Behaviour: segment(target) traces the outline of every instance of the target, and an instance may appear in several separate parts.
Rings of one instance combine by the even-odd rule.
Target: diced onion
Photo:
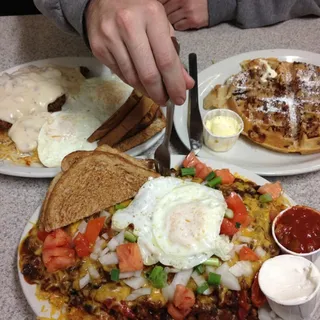
[[[201,275],[199,275],[197,271],[194,271],[191,275],[192,279],[194,280],[198,287],[199,287],[205,283],[206,283],[206,282],[205,278]],[[203,292],[204,295],[208,295],[212,293],[213,289],[211,288],[209,288]]]
[[[129,301],[133,301],[142,296],[146,295],[150,295],[151,293],[151,288],[143,288],[135,290],[128,296],[127,296],[126,300]]]
[[[121,244],[124,243],[124,233],[125,231],[123,230],[109,241],[108,246],[111,251],[115,251],[116,247]]]
[[[114,252],[110,252],[105,255],[100,257],[99,260],[101,264],[105,266],[107,265],[118,264],[118,258],[116,253]]]
[[[164,270],[166,273],[176,273],[181,272],[181,269],[172,268],[168,267],[165,267]]]
[[[108,212],[104,210],[100,213],[100,217],[106,217],[106,220],[112,215]]]
[[[209,274],[210,272],[215,273],[216,269],[215,267],[211,266],[206,266],[206,273]]]
[[[162,289],[162,293],[166,301],[171,300],[173,299],[174,293],[177,285],[180,284],[186,286],[189,281],[190,278],[193,271],[193,269],[189,269],[181,271],[177,273],[176,273],[170,285]]]
[[[87,273],[84,277],[79,280],[79,285],[80,289],[83,289],[88,283],[89,285],[90,279],[90,275],[88,274]]]
[[[90,273],[91,278],[95,279],[99,279],[100,277],[100,275],[96,268],[93,266],[89,266],[88,269],[89,275]]]
[[[106,244],[106,241],[105,240],[98,237],[95,243],[93,251],[94,253],[98,254],[102,251],[102,247]]]
[[[96,259],[97,261],[99,257],[97,253],[92,252],[90,255],[90,257],[91,259],[96,261]]]
[[[135,274],[135,272],[123,272],[119,274],[119,279],[125,279],[133,277]]]
[[[125,284],[126,284],[130,287],[134,289],[138,289],[145,285],[147,282],[145,278],[141,277],[134,277],[127,279],[123,280]]]
[[[135,271],[134,274],[135,277],[140,277],[142,272],[142,270],[137,270],[139,271]]]
[[[257,255],[259,258],[263,258],[266,254],[267,252],[260,246],[258,246],[254,251]]]
[[[239,261],[228,270],[236,277],[246,276],[246,277],[250,276],[253,272],[252,266],[250,262],[248,261]]]
[[[85,233],[87,226],[87,222],[83,220],[79,225],[78,227],[78,231],[83,234]]]
[[[106,233],[105,233],[101,235],[102,238],[106,240],[110,239],[109,238],[108,234]]]
[[[241,245],[235,245],[234,247],[234,251],[237,253],[239,253],[242,248],[243,247],[247,247],[247,245],[243,244],[239,244]]]
[[[252,240],[252,238],[244,236],[240,236],[239,235],[238,240],[244,243],[250,243]]]
[[[103,256],[107,254],[110,250],[107,246],[106,248],[101,251],[100,256]]]
[[[221,284],[225,287],[231,290],[239,291],[241,290],[240,285],[237,278],[229,271],[229,267],[227,263],[225,262],[218,268],[217,268],[215,273],[220,274],[221,276]]]

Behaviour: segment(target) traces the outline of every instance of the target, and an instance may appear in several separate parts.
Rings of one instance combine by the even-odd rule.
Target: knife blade
[[[195,154],[198,154],[202,147],[203,124],[199,108],[198,97],[198,76],[197,59],[197,55],[194,53],[189,53],[189,72],[190,76],[194,79],[195,83],[194,87],[189,91],[188,104],[188,128],[190,147],[190,151],[194,151]]]

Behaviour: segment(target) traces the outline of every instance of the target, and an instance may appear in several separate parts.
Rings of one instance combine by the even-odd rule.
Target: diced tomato
[[[258,278],[258,272],[257,272],[254,278],[253,283],[251,289],[251,300],[254,305],[258,308],[259,308],[265,304],[267,300],[265,296],[261,290],[259,285]]]
[[[279,211],[275,209],[270,209],[269,216],[271,222],[274,220],[279,213]]]
[[[278,181],[274,183],[267,183],[259,188],[258,191],[261,194],[265,194],[267,193],[271,195],[273,200],[275,200],[280,197],[280,196],[282,192],[282,187],[280,182]]]
[[[229,220],[230,219],[224,218],[222,222],[220,230],[220,234],[229,235],[227,236],[232,236],[236,233],[237,233],[239,229],[236,228],[235,224],[234,224]]]
[[[258,261],[259,259],[259,258],[256,254],[256,253],[246,246],[243,246],[239,252],[239,259],[241,260],[254,261]]]
[[[55,247],[57,248],[44,249],[42,252],[42,258],[48,272],[54,272],[58,270],[62,270],[72,266],[75,264],[75,252],[73,249],[66,247]]]
[[[94,245],[96,240],[98,237],[100,232],[103,227],[105,220],[106,217],[98,217],[100,218],[93,219],[88,221],[88,222],[84,236],[88,241],[90,245]]]
[[[235,178],[231,173],[229,169],[218,169],[220,170],[215,170],[215,172],[216,176],[221,177],[222,181],[222,184],[232,184],[234,182]]]
[[[248,302],[248,294],[247,290],[242,289],[239,294],[239,306],[245,310],[248,311],[250,310],[250,304]]]
[[[191,311],[191,309],[181,310],[177,308],[171,303],[169,303],[167,309],[168,312],[174,320],[181,320],[185,319],[185,318]]]
[[[238,316],[239,320],[244,320],[246,319],[249,312],[248,311],[241,307],[238,309]]]
[[[183,162],[183,167],[188,168],[197,166],[195,165],[201,162],[200,161],[196,156],[194,152],[193,151],[189,153],[186,157]]]
[[[194,292],[190,289],[184,286],[185,285],[178,284],[176,287],[173,300],[173,303],[175,307],[181,310],[190,309],[195,303],[195,297]]]
[[[92,250],[91,250],[89,242],[83,234],[79,232],[73,241],[77,255],[80,257],[84,257],[89,256]]]
[[[49,234],[49,232],[44,231],[40,231],[40,229],[37,233],[37,235],[38,239],[39,239],[44,242],[46,238]]]
[[[237,193],[233,192],[226,198],[226,201],[228,208],[232,210],[234,214],[234,216],[230,221],[235,225],[236,223],[240,223],[242,225],[246,223],[248,223],[248,213],[246,207],[241,198]]]
[[[138,244],[136,243],[126,243],[121,245],[120,245],[116,248],[116,252],[118,257],[119,263],[119,268],[121,272],[129,272],[141,270],[143,269],[143,263],[140,250]]]
[[[70,247],[71,245],[71,238],[66,232],[61,229],[57,229],[53,231],[46,236],[43,246],[44,249],[47,249],[59,247]]]

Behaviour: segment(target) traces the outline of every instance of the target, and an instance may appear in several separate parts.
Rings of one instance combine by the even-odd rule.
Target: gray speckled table
[[[21,233],[28,219],[40,204],[44,196],[50,179],[28,179],[0,175],[0,223],[1,227],[0,240],[0,285],[1,289],[0,308],[0,319],[31,319],[35,318],[22,293],[18,280],[16,264],[16,250]],[[190,51],[194,51],[198,54],[199,71],[209,66],[213,58],[218,61],[236,54],[253,50],[283,48],[301,49],[320,53],[320,44],[319,40],[320,19],[309,19],[294,20],[266,28],[242,30],[227,24],[223,24],[214,28],[191,32],[179,33],[178,38],[182,46],[182,59],[187,63],[187,55]],[[35,60],[61,56],[90,56],[90,53],[80,39],[63,33],[42,16],[15,16],[11,17],[0,17],[0,71],[15,65]],[[315,173],[279,178],[288,194],[299,203],[309,205],[320,210],[320,171]],[[172,142],[172,152],[177,153],[186,153],[174,131]],[[154,148],[145,154],[152,154]],[[277,180],[276,176],[270,180]]]

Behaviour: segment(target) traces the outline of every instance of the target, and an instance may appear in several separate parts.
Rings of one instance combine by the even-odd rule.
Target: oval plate
[[[60,57],[34,61],[19,65],[9,69],[0,72],[0,76],[4,73],[12,73],[23,67],[33,65],[41,67],[50,64],[72,67],[83,66],[88,67],[92,76],[98,77],[111,75],[111,71],[105,66],[100,63],[97,59],[90,57]],[[53,178],[60,170],[60,168],[49,168],[37,166],[27,166],[17,165],[9,161],[0,161],[0,174],[4,174],[14,176],[34,178]],[[136,156],[141,154],[146,151],[159,141],[158,140],[164,135],[164,130],[163,130],[143,143],[127,151],[126,153],[132,156]],[[161,109],[165,114],[165,107]]]
[[[40,300],[36,297],[36,285],[31,285],[26,282],[20,270],[19,264],[20,258],[18,249],[18,255],[17,259],[18,267],[19,280],[25,296],[30,306],[37,316],[42,317],[49,317],[55,319],[59,318],[59,313],[52,314],[52,310],[48,301]],[[228,167],[232,173],[236,173],[260,185],[267,183],[269,181],[252,172],[238,167],[233,165],[228,166]],[[37,221],[39,217],[40,211],[40,207],[36,209],[36,210],[28,222],[26,226],[20,239],[20,244]],[[198,158],[209,166],[213,168],[219,169],[226,168],[226,165],[222,162],[218,160],[212,160],[205,158]],[[173,155],[171,158],[172,167],[180,166],[185,157],[184,155]],[[296,204],[289,196],[285,194],[285,196],[292,205]]]
[[[229,164],[234,164],[246,169],[251,170],[258,174],[266,176],[293,175],[320,170],[320,157],[319,153],[310,155],[290,154],[279,153],[262,147],[253,143],[248,139],[244,137],[240,137],[235,146],[227,152],[223,153],[214,152],[205,146],[200,151],[198,156],[206,157],[223,161]],[[199,73],[198,77],[199,89],[199,106],[202,119],[208,111],[203,109],[203,100],[216,84],[223,84],[228,77],[241,71],[240,64],[243,60],[264,57],[275,57],[281,60],[292,62],[299,61],[320,65],[320,54],[297,50],[278,49],[249,52],[234,56],[216,63]],[[188,100],[184,105],[175,109],[174,119],[174,123],[178,136],[186,147],[190,148],[187,124],[187,120]]]

